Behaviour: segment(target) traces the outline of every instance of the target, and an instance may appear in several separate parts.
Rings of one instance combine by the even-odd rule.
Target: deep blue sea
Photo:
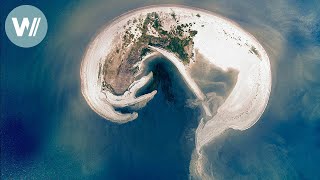
[[[208,0],[195,1],[189,0],[184,1],[104,0],[70,0],[44,1],[2,0],[0,4],[1,24],[0,46],[1,112],[1,179],[172,179],[188,179],[191,156],[194,146],[194,132],[199,122],[199,110],[188,106],[185,100],[193,98],[183,82],[176,74],[174,68],[161,62],[154,66],[155,82],[149,88],[157,88],[158,92],[154,99],[144,108],[139,111],[139,118],[131,122],[121,125],[106,121],[90,109],[81,94],[80,85],[80,67],[81,59],[89,42],[100,29],[114,18],[128,11],[145,5],[171,3],[186,5],[205,9],[218,13],[235,21],[256,37],[268,52],[272,66],[273,84],[269,104],[261,119],[251,128],[245,131],[229,130],[214,143],[204,149],[208,159],[206,172],[219,179],[320,179],[319,165],[320,157],[320,0],[301,1],[295,0],[273,0],[269,1],[237,0],[224,1]],[[36,6],[45,13],[48,23],[48,32],[46,38],[37,46],[25,49],[17,47],[9,41],[4,30],[4,23],[7,15],[13,8],[25,4]]]

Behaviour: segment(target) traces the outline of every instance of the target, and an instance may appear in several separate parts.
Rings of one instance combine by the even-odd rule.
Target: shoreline
[[[130,86],[124,95],[115,97],[122,99],[115,102],[108,99],[109,94],[106,101],[102,100],[103,96],[97,91],[96,78],[92,73],[97,71],[97,63],[108,51],[112,45],[113,38],[119,29],[125,22],[128,19],[140,16],[149,12],[161,12],[168,13],[172,10],[182,18],[181,22],[198,22],[194,26],[198,33],[195,38],[194,45],[194,50],[196,49],[213,64],[225,70],[229,68],[233,68],[239,71],[237,83],[222,105],[217,109],[217,113],[212,117],[209,103],[206,97],[190,75],[188,68],[194,65],[192,61],[188,65],[184,65],[173,53],[154,47],[151,48],[166,57],[177,68],[183,79],[191,90],[201,102],[204,112],[203,117],[206,121],[201,120],[196,132],[196,151],[201,157],[203,147],[212,142],[227,129],[235,129],[243,131],[251,127],[259,120],[267,106],[271,90],[272,80],[270,67],[271,65],[267,53],[259,42],[254,36],[243,29],[239,24],[216,13],[201,9],[180,5],[174,5],[167,4],[163,5],[155,5],[134,9],[111,20],[111,23],[101,28],[91,42],[90,42],[82,59],[80,71],[81,85],[81,91],[86,100],[91,108],[101,116],[111,121],[118,123],[124,123],[133,120],[139,116],[136,112],[124,114],[115,111],[113,107],[121,107],[134,104],[135,100],[143,103],[142,108],[154,96],[156,92],[152,92],[141,97],[137,100],[134,93],[130,95],[130,99],[126,99],[125,94],[130,91]],[[200,159],[198,159],[197,172],[203,172]],[[135,66],[142,66],[145,59],[140,61]],[[201,14],[201,17],[193,17],[196,13]],[[145,57],[146,58],[154,58],[157,54]],[[141,72],[136,76],[140,76]],[[255,50],[253,54],[252,49]]]

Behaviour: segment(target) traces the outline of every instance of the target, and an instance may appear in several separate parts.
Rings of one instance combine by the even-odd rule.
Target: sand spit
[[[173,15],[178,18],[179,24],[189,24],[197,33],[194,39],[194,46],[193,53],[197,49],[209,62],[225,70],[231,68],[235,69],[239,72],[237,82],[234,88],[223,104],[218,108],[217,113],[213,116],[206,95],[190,76],[189,69],[197,59],[192,60],[189,64],[185,64],[173,53],[157,47],[151,46],[149,48],[154,51],[152,55],[161,54],[174,64],[190,89],[201,102],[204,112],[196,132],[196,150],[198,159],[194,159],[192,167],[195,167],[196,176],[207,177],[203,172],[202,161],[202,148],[209,143],[214,142],[215,138],[222,134],[226,130],[231,128],[233,129],[244,130],[249,128],[257,122],[263,113],[267,105],[269,99],[271,88],[271,73],[268,55],[258,41],[251,35],[241,28],[235,23],[216,14],[206,11],[188,7],[169,5],[162,6],[154,6],[138,9],[130,12],[116,19],[101,31],[90,44],[84,56],[81,66],[81,85],[82,93],[88,103],[93,110],[103,117],[111,121],[119,123],[124,123],[135,119],[139,115],[135,112],[125,114],[115,111],[115,108],[130,107],[141,108],[154,97],[156,91],[137,97],[136,96],[136,91],[152,80],[152,73],[140,79],[134,81],[128,89],[123,95],[117,96],[106,90],[102,90],[101,81],[97,75],[101,63],[113,47],[115,39],[124,31],[124,27],[129,21],[134,22],[134,19],[144,19],[148,13],[157,12],[164,21],[166,28],[170,28],[173,23],[172,19]],[[131,31],[137,38],[140,34],[133,27]],[[143,70],[142,59],[137,65]],[[144,58],[150,58],[149,55]]]

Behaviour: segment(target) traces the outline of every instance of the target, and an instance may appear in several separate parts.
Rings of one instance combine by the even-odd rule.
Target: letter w
[[[30,23],[28,18],[24,17],[20,26],[19,25],[18,21],[16,17],[12,18],[13,23],[17,36],[23,36],[24,32],[25,29],[29,29],[29,27]],[[29,31],[29,36],[35,36],[38,29],[41,18],[34,18],[32,23],[31,28]]]

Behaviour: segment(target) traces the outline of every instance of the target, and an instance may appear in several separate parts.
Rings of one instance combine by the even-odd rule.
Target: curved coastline
[[[142,13],[157,11],[169,11],[171,8],[181,13],[197,13],[201,14],[203,24],[216,28],[219,33],[208,31],[204,28],[197,27],[199,34],[195,39],[195,47],[199,52],[210,60],[210,62],[223,69],[233,68],[240,71],[238,80],[234,88],[223,104],[219,107],[216,114],[212,116],[212,110],[208,108],[208,100],[206,96],[187,73],[188,67],[184,67],[182,63],[175,63],[180,60],[175,58],[172,53],[153,47],[154,50],[163,55],[175,65],[190,88],[201,102],[205,113],[202,118],[207,120],[201,121],[196,131],[196,150],[198,157],[195,161],[197,171],[200,176],[205,176],[201,161],[202,157],[202,148],[219,136],[228,129],[246,130],[255,124],[262,115],[268,103],[271,90],[271,80],[272,82],[269,58],[265,50],[255,37],[244,30],[235,22],[212,12],[196,8],[177,5],[156,5],[136,9],[122,15],[112,20],[112,22],[102,29],[90,44],[82,60],[80,73],[81,79],[81,90],[83,95],[91,108],[101,116],[111,121],[119,123],[124,123],[136,119],[139,115],[135,112],[126,114],[122,114],[114,110],[114,107],[122,107],[134,105],[136,103],[142,103],[141,107],[145,106],[147,102],[151,100],[157,92],[155,91],[139,97],[135,97],[135,92],[151,79],[151,74],[133,82],[128,91],[121,96],[116,96],[111,94],[107,95],[98,91],[99,87],[94,85],[96,81],[95,74],[90,74],[90,72],[98,72],[97,63],[99,55],[95,56],[95,52],[107,53],[106,49],[110,46],[112,38],[106,39],[102,44],[101,37],[109,37],[104,35],[118,24],[129,18]],[[224,40],[224,38],[233,37],[232,33],[239,35],[244,42],[241,47],[233,44],[233,40]],[[222,49],[226,44],[228,48],[234,48],[230,51],[237,53],[235,57],[228,51]],[[248,48],[252,50],[257,53],[245,54]],[[211,22],[220,23],[219,25],[212,25]],[[226,31],[231,33],[227,36]],[[112,33],[110,37],[115,36]],[[204,37],[210,37],[210,40]],[[219,43],[213,44],[214,41]],[[102,93],[106,96],[106,100]],[[193,65],[191,61],[190,66]]]

